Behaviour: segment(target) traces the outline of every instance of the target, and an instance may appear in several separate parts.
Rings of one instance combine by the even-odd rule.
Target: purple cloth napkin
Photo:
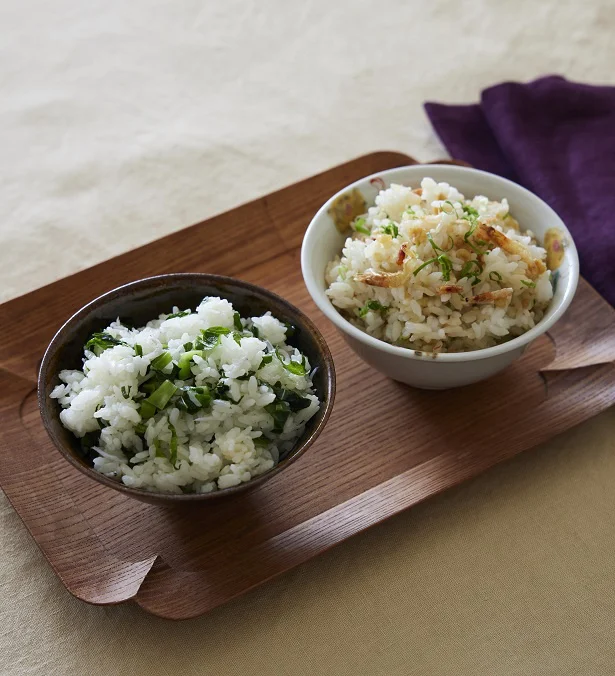
[[[558,76],[548,76],[527,84],[507,82],[482,91],[480,103],[471,105],[448,105],[426,102],[425,109],[435,130],[452,157],[468,162],[475,167],[501,175],[523,185],[544,199],[560,216],[572,233],[579,252],[582,274],[611,304],[615,305],[615,87],[586,85],[572,82]]]

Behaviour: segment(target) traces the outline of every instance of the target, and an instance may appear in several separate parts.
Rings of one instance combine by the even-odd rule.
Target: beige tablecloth
[[[406,2],[264,1],[260,2],[7,0],[0,4],[0,226],[1,298],[11,298],[171,231],[360,154],[377,149],[396,149],[429,161],[444,154],[421,109],[423,100],[470,101],[488,84],[558,72],[580,80],[615,83],[614,5],[607,0],[572,3],[550,0]],[[175,624],[154,618],[133,607],[92,608],[72,598],[57,580],[4,497],[0,497],[0,675],[33,674],[327,674],[440,675],[615,674],[615,441],[615,410],[610,410],[566,435],[402,515],[201,619]]]

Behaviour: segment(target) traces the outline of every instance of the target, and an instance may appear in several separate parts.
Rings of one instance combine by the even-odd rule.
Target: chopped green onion
[[[435,252],[442,251],[440,252],[446,253],[452,250],[454,246],[454,242],[453,238],[449,235],[448,238],[450,241],[450,245],[448,249],[444,249],[436,245],[430,232],[427,233],[427,238]]]
[[[210,390],[205,384],[201,386],[193,387],[185,386],[180,389],[180,396],[178,400],[178,407],[191,412],[195,412],[206,407],[211,403],[212,397]]]
[[[142,405],[148,403],[160,410],[164,409],[178,388],[169,380],[165,380],[147,399],[142,402]]]
[[[263,448],[267,447],[272,443],[271,440],[270,440],[263,436],[259,437],[257,437],[252,439],[253,442],[256,447],[260,447]]]
[[[154,376],[145,381],[140,385],[140,390],[146,394],[150,394],[154,392],[167,378],[162,374],[158,372],[152,371],[148,372]]]
[[[220,380],[214,388],[214,392],[215,398],[220,399],[227,401],[231,401],[233,403],[238,403],[238,401],[233,400],[229,395],[230,387],[225,383]]]
[[[300,376],[305,376],[307,373],[307,369],[306,367],[307,361],[304,355],[301,362],[292,361],[292,357],[288,363],[285,362],[280,352],[276,348],[276,355],[284,368],[290,373]]]
[[[449,215],[457,215],[457,211],[455,206],[450,200],[446,200],[440,207],[443,212]],[[443,208],[443,204],[447,204],[451,207],[452,211],[448,211]]]
[[[122,395],[125,399],[129,399],[130,397],[130,387],[124,386],[120,387]]]
[[[156,406],[147,400],[147,399],[143,401],[142,400],[139,410],[142,420],[146,420],[154,416],[156,412]]]
[[[387,234],[396,239],[399,235],[399,230],[398,226],[394,223],[391,223],[381,228],[381,232],[385,234]]]
[[[178,378],[181,380],[185,380],[191,376],[191,364],[193,356],[199,356],[203,358],[205,357],[205,353],[201,350],[191,350],[181,355],[178,361],[178,365],[179,369]]]
[[[183,345],[183,349],[187,352],[192,350],[193,348],[193,344],[192,342],[188,342]]]
[[[240,332],[236,331],[234,331],[232,335],[235,342],[239,345],[241,344],[241,341],[242,335]]]
[[[369,311],[385,311],[389,308],[387,306],[383,306],[380,302],[373,300],[369,300],[359,311],[359,317],[365,317]]]
[[[143,423],[138,423],[135,427],[134,429],[136,434],[140,436],[143,436],[146,430],[146,425]]]
[[[151,365],[150,363],[151,368],[158,371],[162,371],[172,360],[172,355],[168,352],[162,352],[159,356],[152,360]]]
[[[162,450],[161,447],[160,441],[157,439],[154,440],[155,452],[155,456],[159,458],[166,458],[166,456]]]
[[[258,328],[254,325],[253,324],[251,331],[253,336],[257,338],[259,338],[259,332]]]
[[[496,271],[492,271],[489,275],[489,279],[492,281],[502,281],[502,275]]]
[[[358,217],[353,224],[355,231],[368,235],[372,233],[370,231],[365,225],[365,218],[361,217]]]
[[[165,321],[173,318],[182,317],[192,314],[191,313],[190,309],[185,311],[180,311],[176,313],[171,314],[167,316]]]
[[[233,317],[234,326],[237,331],[243,331],[243,326],[241,320],[241,318],[239,312],[234,312]]]
[[[135,344],[134,347],[135,355],[138,356],[142,356],[143,354],[143,350],[141,345],[139,344]]]
[[[536,286],[535,282],[529,281],[531,280],[521,280],[521,284],[525,285],[527,287],[531,288],[535,288]]]

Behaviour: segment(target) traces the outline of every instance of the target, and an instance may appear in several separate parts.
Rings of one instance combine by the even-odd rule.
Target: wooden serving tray
[[[523,359],[487,382],[448,392],[417,391],[385,378],[359,360],[311,302],[300,275],[299,250],[304,230],[315,211],[332,193],[364,175],[415,161],[403,154],[382,152],[365,156],[50,285],[0,306],[0,417],[0,484],[67,590],[79,598],[100,605],[134,600],[148,612],[171,619],[194,617],[299,564],[356,533],[523,450],[530,448],[609,407],[615,400],[615,311],[583,280],[567,316],[528,349]],[[137,502],[90,480],[62,459],[47,437],[40,420],[35,395],[37,367],[48,341],[67,317],[93,297],[131,280],[163,272],[202,271],[240,277],[278,292],[305,311],[322,330],[332,350],[337,370],[338,395],[328,426],[313,447],[285,472],[251,492],[193,511],[167,509]],[[20,331],[8,330],[18,317]]]

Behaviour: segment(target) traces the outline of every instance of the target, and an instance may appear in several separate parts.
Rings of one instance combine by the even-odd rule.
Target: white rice
[[[420,351],[447,352],[476,350],[492,346],[526,332],[542,318],[553,294],[550,272],[545,267],[546,250],[537,245],[531,230],[520,233],[519,224],[510,216],[507,200],[490,201],[482,195],[467,199],[454,187],[425,177],[418,190],[395,184],[380,192],[369,212],[354,220],[352,235],[347,238],[341,255],[329,263],[326,271],[327,293],[332,302],[351,323],[375,337],[393,344]],[[502,246],[478,239],[474,232],[488,226],[505,235]]]
[[[123,343],[106,348],[84,349],[83,369],[60,372],[61,382],[50,395],[62,405],[60,417],[63,424],[83,441],[96,470],[131,487],[170,493],[194,492],[203,493],[235,486],[269,470],[290,450],[301,435],[307,422],[319,409],[320,403],[314,391],[307,358],[286,342],[287,326],[269,314],[242,320],[227,300],[208,296],[193,312],[174,318],[163,315],[139,329],[129,329],[118,320],[105,329],[106,334]],[[178,389],[167,405],[147,420],[142,420],[140,408],[148,395],[142,389],[153,375],[159,380],[170,380]],[[216,346],[192,357],[189,376],[179,381],[177,362],[212,326],[230,330],[220,337]],[[205,387],[211,394],[211,401],[197,411],[181,410],[180,396],[184,387]],[[172,361],[158,373],[150,367],[151,361],[165,352],[171,353]],[[278,430],[272,415],[264,407],[276,404],[286,411],[278,421]],[[294,405],[287,404],[290,393]],[[243,330],[236,330],[239,319]]]

